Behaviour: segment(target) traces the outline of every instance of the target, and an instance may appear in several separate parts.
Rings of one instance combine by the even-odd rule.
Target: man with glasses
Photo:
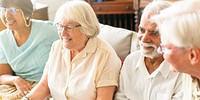
[[[160,28],[161,38],[162,44],[160,47],[160,51],[164,56],[164,57],[171,65],[171,69],[177,72],[186,73],[184,76],[183,81],[184,95],[184,100],[200,100],[200,38],[200,27],[199,29],[200,23],[200,1],[198,0],[188,0],[184,1],[181,1],[176,3],[167,9],[161,12],[161,14],[153,18],[158,24]]]
[[[141,21],[139,25],[138,37],[140,46],[140,50],[132,53],[125,59],[120,75],[120,79],[119,88],[115,96],[115,100],[182,100],[181,81],[181,74],[180,74],[170,71],[169,66],[170,66],[168,62],[166,62],[161,54],[157,52],[157,50],[161,42],[160,40],[160,36],[157,25],[153,22],[150,20],[152,16],[157,15],[161,12],[160,11],[170,6],[171,4],[170,2],[164,1],[155,1],[146,6],[141,17]]]

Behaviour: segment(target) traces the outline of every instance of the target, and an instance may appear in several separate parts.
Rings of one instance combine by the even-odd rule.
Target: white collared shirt
[[[115,96],[115,100],[182,100],[182,92],[181,88],[182,84],[182,74],[170,71],[169,64],[168,62],[164,61],[163,61],[157,69],[151,74],[147,71],[144,61],[144,57],[141,53],[141,51],[137,51],[133,53],[132,53],[126,58],[120,74],[120,82],[118,91]]]

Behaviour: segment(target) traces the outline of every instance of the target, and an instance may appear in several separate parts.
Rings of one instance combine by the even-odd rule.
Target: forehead
[[[74,21],[64,20],[60,20],[58,23],[62,25],[71,25],[78,24],[78,23]]]
[[[141,27],[148,30],[153,30],[157,29],[157,24],[148,20],[141,20],[139,27]]]
[[[150,12],[145,12],[147,13],[143,13],[141,19],[139,26],[146,29],[155,29],[157,27],[156,23],[151,21],[151,17],[154,15]]]

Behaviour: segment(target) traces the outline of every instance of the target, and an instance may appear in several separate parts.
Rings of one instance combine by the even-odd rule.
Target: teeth
[[[63,39],[67,42],[68,42],[72,39],[65,39],[67,38]]]
[[[14,23],[16,21],[11,20],[13,21],[6,21],[8,26],[9,25],[10,25]]]

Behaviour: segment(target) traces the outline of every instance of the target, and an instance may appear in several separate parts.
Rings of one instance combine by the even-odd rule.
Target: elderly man
[[[161,12],[161,15],[157,16],[152,19],[158,20],[160,21],[157,21],[160,28],[162,45],[160,50],[163,54],[165,59],[171,64],[171,69],[178,72],[185,73],[190,74],[188,75],[183,75],[186,76],[183,81],[184,95],[184,100],[200,100],[200,38],[199,40],[200,34],[200,27],[199,29],[200,23],[200,0],[187,0],[185,1],[181,1],[174,4],[169,8]],[[162,24],[159,23],[161,22]]]
[[[145,7],[145,8],[142,15],[141,20],[139,27],[138,37],[140,46],[140,50],[132,53],[126,58],[120,74],[120,83],[119,88],[115,96],[115,100],[182,100],[182,93],[181,89],[182,75],[178,73],[170,71],[169,64],[170,63],[166,62],[161,54],[157,52],[157,48],[158,48],[161,42],[160,37],[157,26],[155,23],[150,20],[152,16],[157,15],[161,12],[160,11],[170,6],[172,4],[166,1],[154,1]]]

